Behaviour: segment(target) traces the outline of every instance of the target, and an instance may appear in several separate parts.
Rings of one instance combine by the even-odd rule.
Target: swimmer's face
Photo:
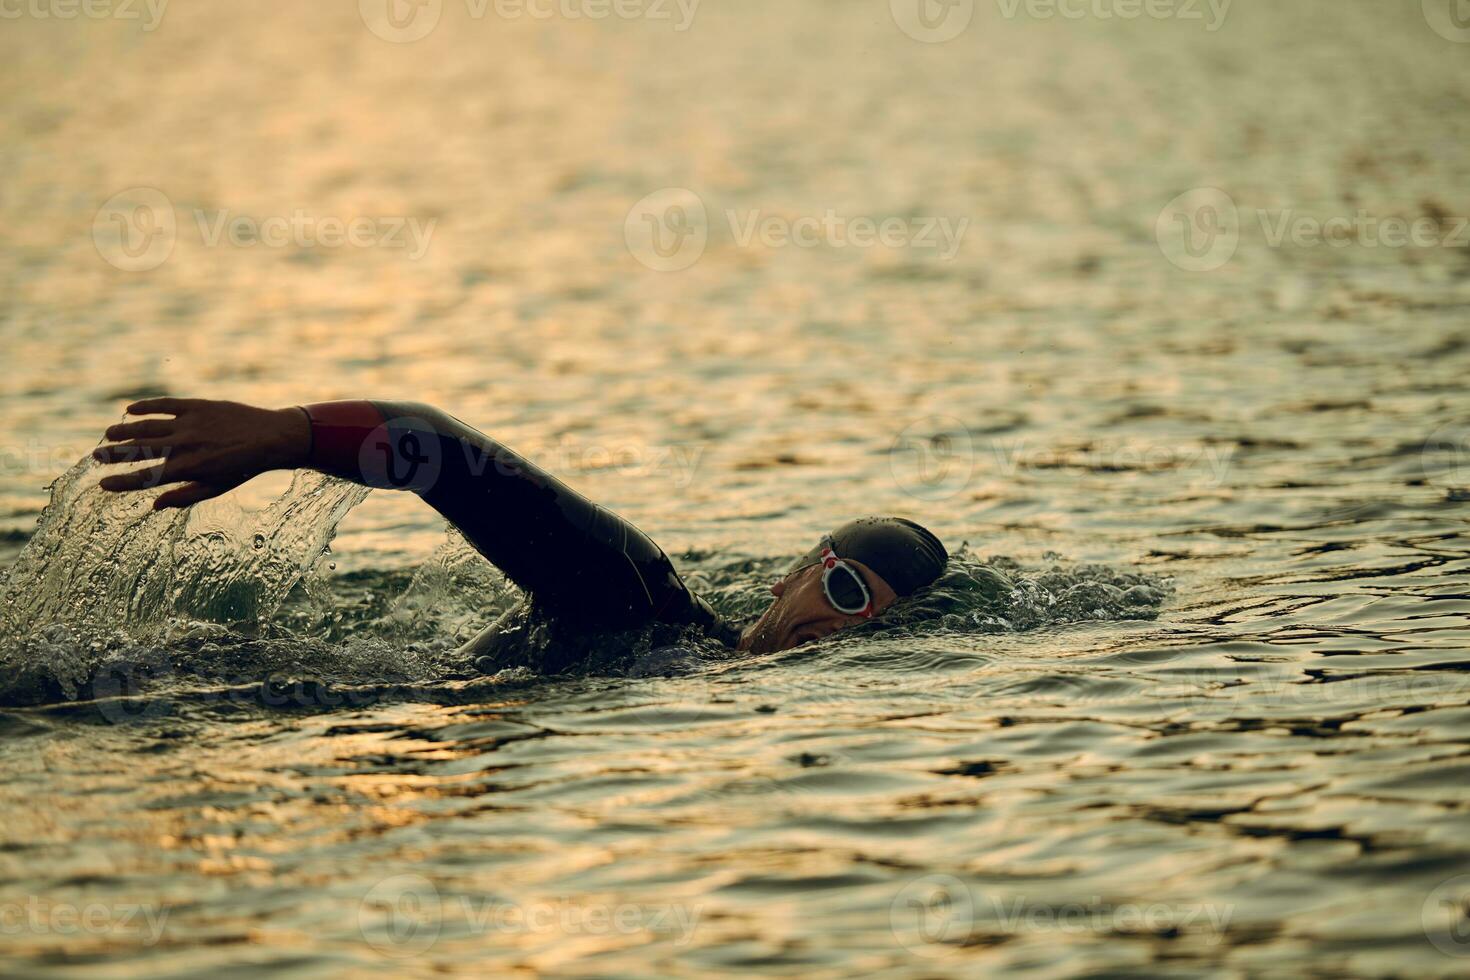
[[[746,631],[740,642],[740,649],[756,653],[765,653],[788,649],[819,639],[846,627],[867,622],[864,617],[838,612],[828,600],[822,586],[822,565],[814,564],[790,573],[770,587],[775,599],[759,620]],[[898,599],[896,593],[876,572],[860,562],[848,560],[861,573],[873,597],[875,614],[880,613]]]

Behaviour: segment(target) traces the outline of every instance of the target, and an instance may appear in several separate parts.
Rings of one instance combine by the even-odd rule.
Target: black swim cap
[[[796,564],[793,569],[819,561],[822,549],[829,541],[838,557],[860,562],[879,574],[899,596],[907,596],[932,583],[943,573],[948,557],[947,551],[937,537],[922,526],[903,518],[869,517],[852,521],[834,530]]]

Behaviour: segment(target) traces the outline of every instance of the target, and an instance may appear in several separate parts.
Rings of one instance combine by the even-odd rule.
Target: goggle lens
[[[861,612],[868,606],[869,598],[865,585],[858,577],[857,572],[848,566],[839,564],[826,571],[824,582],[828,596],[836,609],[842,613],[855,614]]]

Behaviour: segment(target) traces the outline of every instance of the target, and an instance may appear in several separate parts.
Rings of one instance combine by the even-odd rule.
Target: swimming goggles
[[[794,572],[819,562],[823,567],[822,585],[827,601],[840,613],[870,618],[874,615],[872,595],[859,571],[852,565],[837,556],[830,539],[824,538],[817,553],[801,560],[790,570]]]

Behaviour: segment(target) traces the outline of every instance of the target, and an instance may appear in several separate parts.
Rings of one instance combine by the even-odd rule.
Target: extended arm
[[[99,447],[95,457],[106,463],[162,457],[162,461],[142,470],[105,477],[102,488],[123,491],[181,482],[154,501],[157,508],[185,506],[224,493],[267,469],[310,468],[373,487],[413,491],[454,524],[478,550],[549,613],[594,628],[628,628],[654,621],[708,626],[715,620],[707,605],[687,591],[664,553],[641,531],[480,432],[437,409],[421,404],[359,401],[327,403],[274,411],[233,403],[198,400],[152,399],[129,406],[129,413],[172,415],[171,419],[147,419],[114,425],[105,434],[119,444]]]

